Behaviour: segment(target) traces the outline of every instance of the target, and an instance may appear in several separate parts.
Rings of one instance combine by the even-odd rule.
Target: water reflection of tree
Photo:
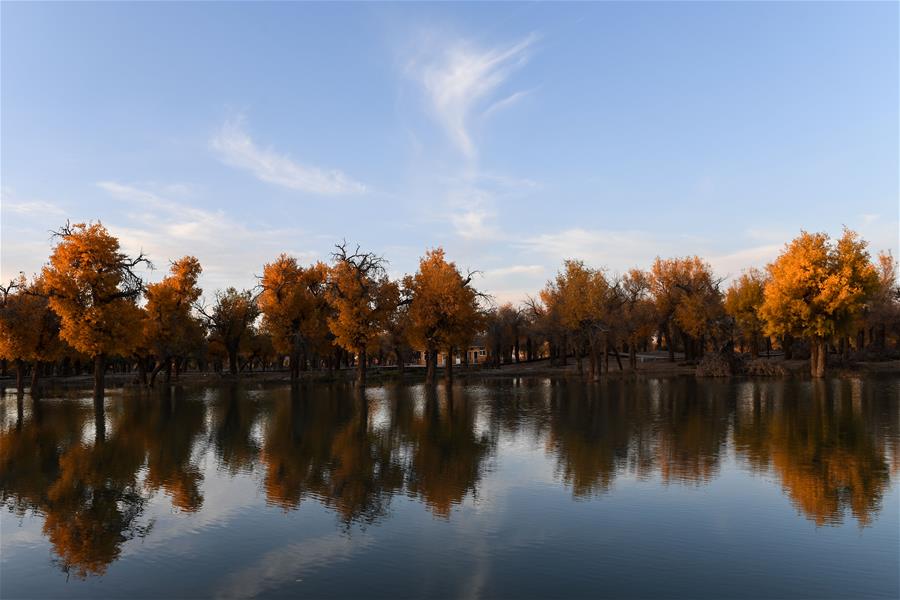
[[[717,475],[720,464],[721,454],[727,440],[730,416],[733,410],[733,399],[726,384],[715,382],[699,382],[691,378],[680,378],[659,381],[658,412],[655,416],[658,425],[657,464],[664,482],[674,481],[697,484],[707,482]]]
[[[556,457],[558,474],[572,489],[575,497],[587,497],[607,491],[619,475],[626,473],[633,477],[644,478],[657,474],[664,483],[675,482],[697,484],[706,483],[717,475],[727,442],[734,401],[727,383],[705,383],[701,386],[689,379],[669,379],[636,384],[628,381],[608,382],[602,386],[562,385],[551,386],[549,393],[551,399],[547,448]]]
[[[180,388],[162,390],[158,393],[133,399],[123,405],[115,429],[126,431],[131,436],[139,438],[146,452],[146,472],[144,484],[147,491],[153,493],[161,489],[170,497],[173,505],[185,512],[194,512],[202,508],[203,497],[200,487],[203,480],[202,474],[192,455],[195,446],[204,431],[205,407],[202,402],[185,396]]]
[[[115,404],[109,415],[111,434],[107,434],[106,413],[101,405],[95,407],[93,428],[85,428],[93,411],[81,403],[36,401],[30,418],[0,435],[0,485],[5,503],[21,515],[28,509],[44,515],[43,532],[52,545],[56,563],[66,572],[81,578],[104,573],[108,565],[117,559],[126,540],[147,534],[153,523],[142,522],[141,517],[151,494],[161,487],[171,496],[174,504],[185,510],[197,510],[203,500],[199,492],[199,470],[190,461],[192,443],[203,429],[203,406],[169,397],[163,398],[151,397]],[[145,465],[147,475],[141,479],[138,474]]]
[[[716,476],[732,426],[735,451],[755,472],[774,472],[797,509],[818,524],[840,524],[848,510],[861,525],[869,523],[881,505],[881,500],[890,483],[890,471],[898,437],[898,404],[878,392],[877,383],[843,382],[834,383],[748,382],[735,388],[733,384],[671,379],[644,385],[612,383],[602,386],[555,386],[550,390],[551,406],[547,449],[555,455],[561,478],[571,487],[576,498],[606,492],[622,472],[641,477],[657,472],[663,482],[705,483]],[[805,386],[812,385],[812,397]]]
[[[149,528],[139,522],[146,500],[136,474],[144,460],[143,448],[125,432],[119,431],[108,440],[98,435],[92,442],[75,444],[59,457],[60,475],[47,491],[46,503],[42,508],[45,515],[43,530],[58,556],[58,563],[63,570],[82,578],[90,574],[103,574],[110,563],[117,559],[126,540],[143,535]]]
[[[259,416],[259,407],[257,402],[251,400],[245,390],[236,385],[227,385],[215,391],[210,406],[212,415],[211,442],[220,465],[233,475],[242,472],[252,470],[259,458],[260,445],[253,435],[253,429]]]
[[[345,523],[356,521],[371,522],[384,514],[391,495],[402,486],[403,478],[402,468],[395,458],[385,433],[369,427],[369,401],[344,386],[332,386],[327,388],[296,387],[291,390],[289,398],[280,399],[267,425],[261,461],[266,465],[265,487],[268,500],[287,509],[297,507],[304,497],[313,496],[337,512]]]
[[[81,404],[62,402],[47,403],[38,401],[33,403],[30,416],[19,414],[14,428],[0,432],[0,500],[17,514],[24,515],[27,510],[39,511],[46,501],[47,489],[58,479],[60,470],[59,463],[61,454],[81,440],[81,430],[91,417],[91,409]]]
[[[475,493],[484,469],[484,463],[493,446],[489,433],[477,433],[475,408],[464,390],[434,389],[426,386],[423,411],[419,414],[415,409],[413,398],[407,394],[395,398],[392,423],[395,432],[392,437],[406,446],[408,455],[407,476],[407,492],[422,499],[435,515],[449,517],[453,506],[458,505],[469,492]]]
[[[775,471],[793,504],[818,525],[842,523],[848,509],[861,526],[868,524],[880,509],[883,496],[890,484],[889,466],[885,455],[886,445],[878,418],[871,415],[892,410],[870,394],[855,398],[849,381],[835,383],[836,388],[825,382],[813,381],[810,396],[798,385],[790,384],[783,394],[763,394],[756,389],[741,407],[736,422],[734,437],[737,451],[755,471]],[[886,439],[897,439],[895,432]]]
[[[547,449],[556,457],[558,474],[572,489],[575,497],[587,497],[608,491],[617,474],[626,470],[638,476],[646,476],[652,468],[654,457],[654,446],[647,433],[652,424],[648,416],[649,405],[643,387],[616,385],[602,387],[577,385],[554,386],[551,391],[550,423],[547,440]]]

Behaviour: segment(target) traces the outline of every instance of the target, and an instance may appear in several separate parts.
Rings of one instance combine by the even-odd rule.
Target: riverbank
[[[587,360],[583,365],[583,372],[579,374],[576,362],[571,358],[566,366],[551,366],[548,360],[506,364],[496,368],[484,366],[455,366],[453,375],[455,380],[469,380],[526,377],[548,377],[570,379],[587,379]],[[181,385],[213,385],[228,382],[240,382],[254,384],[278,384],[291,383],[289,370],[243,372],[236,376],[226,373],[188,371],[181,374],[173,383]],[[608,372],[600,377],[617,379],[627,377],[649,378],[697,376],[697,364],[659,359],[638,363],[636,371],[625,366],[620,370],[616,361],[611,361]],[[408,381],[413,383],[424,381],[425,367],[411,366],[404,369],[403,375],[394,367],[371,367],[367,375],[367,383],[376,385],[385,382]],[[872,373],[900,373],[900,360],[873,362],[861,362],[848,367],[834,367],[829,370],[830,376],[851,377]],[[40,387],[47,389],[88,390],[94,386],[91,374],[65,377],[49,377],[41,380]],[[809,378],[808,360],[786,360],[779,358],[765,359],[780,373],[774,377]],[[308,371],[300,373],[301,381],[308,382],[351,381],[356,378],[356,369],[351,368],[335,371]],[[127,373],[108,373],[106,377],[107,389],[140,387],[135,372]],[[14,390],[15,377],[0,378],[0,390]],[[440,367],[436,373],[438,380],[444,380],[444,370]],[[157,388],[165,384],[160,377],[157,382]]]

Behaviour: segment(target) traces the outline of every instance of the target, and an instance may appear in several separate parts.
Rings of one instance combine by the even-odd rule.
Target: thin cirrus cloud
[[[242,119],[227,121],[210,141],[210,146],[224,164],[247,171],[263,182],[311,194],[332,196],[337,195],[360,194],[367,192],[366,186],[336,169],[325,169],[299,163],[287,156],[268,148],[260,147],[244,129]]]
[[[59,205],[47,201],[30,199],[22,199],[17,197],[13,189],[8,187],[3,187],[0,191],[0,208],[3,212],[7,212],[26,217],[43,217],[50,216],[57,217],[66,213]]]
[[[411,70],[424,89],[433,115],[459,150],[468,158],[476,158],[477,150],[471,128],[472,122],[476,116],[485,118],[498,111],[513,104],[528,93],[520,90],[498,99],[496,94],[514,70],[527,62],[533,45],[538,38],[537,34],[532,34],[510,45],[487,48],[480,47],[468,40],[460,39],[444,45],[436,51],[423,52],[420,57],[411,62]]]
[[[306,233],[296,228],[271,227],[265,223],[247,223],[229,216],[224,211],[211,211],[189,205],[183,186],[165,186],[135,185],[112,181],[100,181],[95,185],[123,203],[124,213],[110,222],[110,230],[118,237],[127,252],[145,251],[157,266],[165,265],[167,261],[189,254],[197,257],[203,266],[202,286],[211,291],[229,286],[252,287],[256,282],[253,274],[259,271],[262,265],[284,251],[304,260],[315,258],[315,252],[290,248]]]

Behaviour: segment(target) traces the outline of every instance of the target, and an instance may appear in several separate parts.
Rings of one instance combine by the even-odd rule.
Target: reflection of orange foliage
[[[408,492],[421,498],[436,516],[449,517],[453,506],[458,505],[469,491],[474,492],[482,473],[483,463],[490,449],[490,443],[486,436],[477,434],[474,427],[475,414],[472,406],[464,399],[448,399],[441,406],[437,399],[430,395],[426,399],[425,413],[420,417],[409,411],[405,413],[408,418],[397,425],[412,445],[412,459],[409,468]]]
[[[305,399],[293,395],[291,401],[279,403],[269,422],[260,461],[266,466],[264,485],[268,501],[286,509],[295,508],[305,496],[313,496],[336,511],[345,523],[357,520],[371,521],[383,514],[386,499],[403,484],[403,471],[392,456],[392,448],[381,433],[369,429],[367,407],[348,397]]]
[[[662,478],[664,482],[677,481],[696,483],[707,482],[717,475],[720,462],[720,456],[727,434],[727,421],[725,415],[719,414],[721,406],[719,402],[675,394],[675,398],[666,402],[663,422],[658,445],[658,462]]]
[[[135,473],[142,460],[142,456],[118,445],[99,442],[92,446],[80,444],[73,447],[59,458],[60,476],[47,492],[47,502],[43,508],[46,514],[43,529],[59,558],[62,568],[68,572],[71,568],[78,578],[104,573],[108,564],[118,559],[123,542],[141,532],[136,522],[143,508],[144,499],[137,491]]]
[[[783,486],[796,506],[818,525],[842,523],[844,510],[848,507],[861,526],[868,524],[872,513],[879,508],[879,499],[888,482],[878,473],[872,473],[872,464],[867,464],[868,457],[857,456],[839,447],[818,457],[789,455],[780,449],[773,454],[773,466],[781,477]]]
[[[0,482],[5,500],[19,512],[32,509],[45,515],[43,529],[62,568],[82,578],[104,573],[108,565],[118,557],[125,540],[145,534],[149,527],[138,522],[149,494],[162,488],[171,496],[173,505],[188,511],[198,510],[202,504],[199,469],[190,462],[192,446],[204,423],[205,407],[202,403],[155,397],[151,399],[135,398],[116,406],[111,414],[113,436],[87,443],[80,438],[90,408],[70,403],[34,403],[31,418],[0,435]],[[145,465],[147,469],[145,480],[139,481],[138,474]]]
[[[740,417],[735,435],[736,446],[755,469],[761,470],[770,466],[780,478],[783,487],[795,506],[818,525],[841,523],[848,508],[861,527],[867,525],[880,507],[881,499],[890,482],[888,465],[880,442],[868,432],[860,411],[846,398],[835,404],[831,401],[825,388],[816,385],[813,400],[806,402],[795,399],[785,400],[779,410],[761,410],[758,401],[752,413]]]

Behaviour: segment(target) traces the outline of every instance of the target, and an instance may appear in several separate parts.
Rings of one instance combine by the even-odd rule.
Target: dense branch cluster
[[[549,358],[551,365],[565,366],[570,358],[590,381],[600,378],[613,356],[621,368],[637,369],[639,352],[662,351],[672,360],[697,361],[709,350],[747,349],[754,359],[763,349],[783,352],[786,358],[809,356],[812,376],[823,376],[828,354],[868,353],[889,356],[900,343],[900,295],[895,258],[884,252],[872,261],[865,242],[849,229],[836,241],[821,233],[801,232],[765,270],[749,269],[722,289],[723,281],[701,257],[657,258],[648,270],[632,269],[620,275],[570,259],[537,295],[519,305],[497,305],[472,286],[474,272],[463,272],[438,248],[425,252],[415,274],[391,280],[384,257],[344,243],[336,245],[330,262],[303,266],[285,253],[264,266],[256,289],[215,291],[212,305],[203,304],[198,283],[203,267],[190,255],[171,262],[169,274],[157,283],[145,285],[136,268],[150,263],[143,255],[133,258],[121,253],[118,240],[99,223],[66,225],[56,232],[57,243],[43,271],[29,282],[22,276],[2,289],[0,303],[0,356],[4,372],[9,364],[17,369],[19,390],[30,367],[33,388],[43,371],[65,376],[93,365],[95,388],[101,395],[109,366],[135,372],[138,382],[152,386],[161,372],[167,381],[187,368],[236,374],[256,368],[289,369],[292,380],[308,369],[356,368],[358,381],[364,382],[368,365],[395,366],[401,371],[409,362],[425,362],[427,382],[434,382],[436,366],[443,364],[449,382],[455,364],[493,365]]]

